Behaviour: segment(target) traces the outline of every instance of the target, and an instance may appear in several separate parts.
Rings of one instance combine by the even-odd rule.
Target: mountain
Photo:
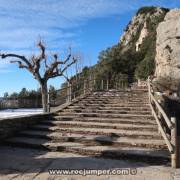
[[[102,51],[99,55],[97,64],[91,67],[85,67],[81,73],[73,77],[72,80],[76,79],[78,77],[102,79],[109,79],[112,83],[121,80],[131,83],[137,80],[137,79],[146,80],[149,75],[155,75],[157,80],[162,84],[167,83],[167,79],[169,80],[169,84],[173,82],[177,86],[177,82],[173,80],[178,78],[178,82],[180,82],[180,74],[179,70],[180,66],[180,24],[180,9],[169,9],[157,7],[141,7],[126,27],[123,34],[120,38],[119,42],[113,46],[106,49]]]
[[[128,83],[132,82],[138,79],[147,79],[148,75],[154,74],[155,68],[156,43],[157,34],[156,30],[159,24],[163,21],[165,16],[169,10],[164,8],[154,7],[141,7],[136,14],[129,23],[125,29],[124,33],[121,37],[119,42],[112,47],[108,48],[100,53],[98,62],[95,66],[90,69],[93,70],[93,75],[97,78],[107,78],[112,81],[116,81],[118,79],[126,79]]]

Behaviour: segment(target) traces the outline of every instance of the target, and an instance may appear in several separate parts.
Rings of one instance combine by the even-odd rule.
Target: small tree
[[[50,78],[54,78],[60,76],[64,76],[64,72],[73,64],[77,61],[76,60],[74,57],[72,57],[71,51],[70,51],[65,60],[59,60],[58,55],[53,53],[51,62],[49,65],[47,62],[47,56],[45,52],[45,45],[41,42],[43,41],[39,41],[39,43],[37,45],[40,50],[40,54],[38,55],[34,55],[30,58],[26,58],[25,56],[16,54],[9,53],[5,54],[6,53],[1,53],[0,56],[2,59],[11,57],[16,58],[19,60],[9,61],[12,63],[16,63],[18,64],[20,69],[25,69],[29,71],[39,83],[41,88],[42,101],[43,109],[44,112],[48,112],[48,92],[47,83]],[[42,72],[41,68],[44,64],[45,70]]]
[[[4,98],[8,98],[9,96],[8,92],[5,92],[4,94]]]
[[[54,86],[50,85],[49,90],[50,95],[51,93],[51,97],[54,101],[56,99],[57,95],[57,91],[56,91]]]

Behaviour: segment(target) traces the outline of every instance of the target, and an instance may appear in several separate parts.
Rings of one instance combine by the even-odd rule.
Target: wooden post
[[[96,89],[96,79],[94,77],[93,84],[93,91],[97,90]]]
[[[104,83],[102,79],[101,84],[101,88],[103,91],[104,87]]]
[[[84,94],[86,94],[86,81],[84,79]]]
[[[66,101],[68,104],[69,100],[69,81],[68,84],[66,92],[67,96]]]
[[[69,97],[69,91],[70,83],[68,81],[67,92],[67,103],[71,102],[68,100],[70,100]]]
[[[107,92],[109,89],[109,80],[107,78]]]
[[[50,112],[50,93],[48,89],[48,112]]]
[[[173,124],[173,128],[171,130],[171,144],[173,145],[174,149],[173,153],[171,155],[171,166],[174,168],[180,168],[180,153],[179,155],[180,151],[180,135],[178,133],[177,125],[177,121],[175,117],[173,117],[172,116],[171,121]]]
[[[151,93],[150,79],[149,76],[147,80],[148,88],[148,94],[149,100],[149,104],[152,104]],[[153,112],[152,110],[152,114],[153,116]],[[159,133],[159,129],[158,127],[158,131]]]
[[[151,103],[151,88],[150,84],[150,80],[149,76],[147,81],[148,85],[148,91],[149,99],[149,103]]]
[[[69,102],[73,101],[72,100],[72,86],[70,82],[69,87]]]
[[[90,76],[89,86],[91,93],[93,90],[93,85],[92,76]]]

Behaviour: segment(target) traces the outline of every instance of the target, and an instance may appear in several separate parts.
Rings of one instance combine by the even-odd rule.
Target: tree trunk
[[[43,112],[48,112],[48,93],[47,82],[46,81],[41,84],[41,88],[42,100]]]

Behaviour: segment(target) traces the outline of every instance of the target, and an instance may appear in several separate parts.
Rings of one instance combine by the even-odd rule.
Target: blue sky
[[[119,40],[123,30],[136,12],[141,6],[161,6],[171,8],[180,7],[180,0],[125,0],[127,1],[121,0],[0,0],[0,52],[11,52],[21,54],[28,57],[34,53],[37,53],[35,46],[40,36],[43,39],[48,49],[48,53],[52,53],[55,52],[63,56],[66,55],[69,45],[73,48],[74,53],[81,56],[84,65],[96,64],[99,52],[117,43]],[[28,89],[36,89],[39,87],[37,82],[35,81],[30,73],[23,70],[18,69],[15,64],[10,64],[8,60],[0,60],[0,96],[2,96],[5,91],[11,93],[20,91],[24,86]],[[57,78],[48,82],[58,88],[64,80],[63,78]],[[73,72],[73,66],[68,72],[69,77]]]

